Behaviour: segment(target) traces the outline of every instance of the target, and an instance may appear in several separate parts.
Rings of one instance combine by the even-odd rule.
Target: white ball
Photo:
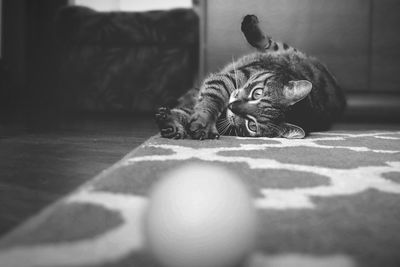
[[[256,211],[251,197],[243,183],[229,171],[212,165],[198,164],[190,164],[169,173],[158,183],[154,187],[150,194],[149,204],[145,216],[145,227],[146,245],[151,255],[162,265],[170,267],[225,267],[240,263],[251,251],[254,246],[256,233]]]

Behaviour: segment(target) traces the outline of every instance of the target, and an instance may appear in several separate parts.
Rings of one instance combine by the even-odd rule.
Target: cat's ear
[[[312,87],[312,83],[306,80],[297,80],[295,81],[290,81],[287,86],[284,87],[283,92],[283,100],[286,105],[292,105],[305,98],[311,91]]]
[[[280,126],[281,130],[280,137],[291,139],[301,139],[305,137],[305,132],[301,127],[288,123],[282,123]]]

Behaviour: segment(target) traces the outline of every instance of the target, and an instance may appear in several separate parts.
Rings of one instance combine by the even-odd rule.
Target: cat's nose
[[[235,112],[233,111],[237,110],[241,102],[242,101],[232,101],[234,102],[230,102],[228,105],[228,107],[231,111]]]

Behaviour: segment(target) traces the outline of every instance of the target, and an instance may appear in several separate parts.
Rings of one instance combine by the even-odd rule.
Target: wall
[[[2,10],[3,12],[3,34],[2,38],[3,44],[2,50],[3,54],[0,63],[0,117],[10,117],[12,113],[24,110],[30,112],[36,108],[42,108],[45,101],[51,102],[50,92],[53,90],[52,75],[48,70],[55,68],[51,64],[52,56],[51,52],[52,46],[52,28],[55,14],[59,7],[67,4],[67,0],[3,0]]]
[[[2,0],[0,0],[0,61],[2,57],[2,39],[3,27],[2,29],[3,24],[2,19],[3,21],[2,6]]]
[[[26,5],[25,1],[15,0],[4,0],[3,3],[3,33],[3,65],[16,87],[21,87],[25,85],[26,77],[26,35],[27,31],[26,26]]]
[[[0,61],[0,119],[4,119],[9,111],[15,109],[16,106],[20,106],[21,100],[24,93],[24,88],[26,84],[26,30],[25,26],[26,12],[26,6],[24,1],[12,0],[2,0],[2,7],[2,55]]]
[[[372,13],[371,24],[372,35],[371,42],[371,82],[370,86],[372,91],[381,91],[400,92],[400,27],[400,0],[374,0],[372,3],[373,15]]]

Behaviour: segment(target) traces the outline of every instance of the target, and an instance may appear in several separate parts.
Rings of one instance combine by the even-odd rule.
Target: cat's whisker
[[[225,128],[221,133],[221,135],[225,135],[225,133],[226,133],[228,128]]]
[[[232,125],[228,122],[227,122],[223,125],[226,127],[230,127]]]
[[[235,81],[235,88],[233,89],[237,90],[238,84],[237,72],[235,63],[234,58],[232,55],[232,63],[234,71]]]
[[[226,128],[225,128],[223,129],[222,129],[219,131],[221,135],[224,135],[226,131]]]
[[[224,130],[228,125],[228,123],[226,119],[222,119],[218,121],[217,122],[216,126],[219,132],[222,133]]]
[[[220,120],[217,122],[218,123],[216,124],[221,126],[229,124],[228,120],[226,119],[224,120]]]
[[[217,129],[221,129],[221,131],[222,131],[228,127],[230,126],[230,125],[229,121],[225,119],[225,120],[218,121],[217,126],[216,124],[217,128]]]
[[[231,126],[227,125],[222,128],[223,132],[223,133],[227,133],[226,132],[229,128]]]
[[[223,129],[222,134],[221,132],[222,136],[224,134],[230,129],[231,125],[227,124],[229,125],[226,125]]]

